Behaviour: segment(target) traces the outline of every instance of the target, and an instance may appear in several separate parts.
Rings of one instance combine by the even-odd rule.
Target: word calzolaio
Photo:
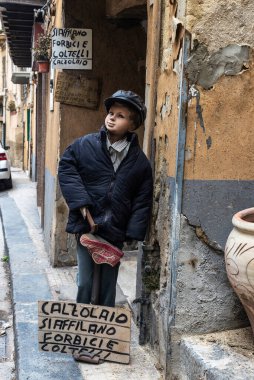
[[[130,353],[130,333],[131,317],[130,310],[123,308],[117,308],[101,306],[81,304],[59,301],[38,301],[38,315],[39,347],[41,351],[48,352],[54,352],[72,354],[78,353],[86,351],[98,355],[101,359],[125,364],[129,363]]]

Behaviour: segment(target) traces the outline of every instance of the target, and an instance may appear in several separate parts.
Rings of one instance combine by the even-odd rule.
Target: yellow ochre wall
[[[253,153],[254,139],[253,122],[254,108],[252,100],[254,93],[253,58],[253,25],[254,9],[252,0],[237,1],[185,0],[171,1],[147,1],[148,17],[148,42],[147,49],[146,98],[152,107],[151,99],[155,99],[155,108],[153,120],[148,120],[144,136],[145,146],[154,167],[154,196],[151,222],[146,244],[160,253],[159,286],[150,293],[150,310],[143,309],[147,338],[153,346],[168,378],[177,377],[181,371],[180,341],[183,334],[199,334],[237,328],[246,325],[246,319],[238,300],[227,280],[223,252],[226,240],[232,227],[231,221],[234,213],[244,208],[253,207],[254,182],[253,177],[254,157]],[[149,265],[154,269],[158,264],[158,256]],[[150,153],[146,146],[150,132],[151,136]],[[158,61],[154,59],[153,52],[157,49]],[[186,56],[182,55],[186,46]],[[146,254],[144,249],[142,261]]]
[[[208,91],[200,88],[200,106],[201,104],[204,123],[204,130],[200,127],[200,123],[196,113],[196,102],[194,97],[189,104],[187,137],[186,144],[185,179],[201,180],[253,180],[253,174],[254,158],[253,154],[254,138],[253,120],[254,110],[253,98],[254,94],[254,73],[253,62],[251,62],[248,71],[233,77],[225,76],[221,78],[214,88]]]
[[[57,170],[57,160],[59,153],[59,146],[60,112],[60,102],[54,102],[54,111],[50,111],[49,98],[49,87],[48,85],[47,104],[47,121],[46,144],[46,152],[45,165],[47,169],[51,174],[52,176],[56,176]],[[55,17],[52,21],[51,27],[59,28],[63,27],[62,1],[63,0],[57,0],[56,5],[56,13]],[[57,70],[55,70],[54,81],[54,87],[56,83]],[[50,73],[47,73],[48,81],[50,78]]]

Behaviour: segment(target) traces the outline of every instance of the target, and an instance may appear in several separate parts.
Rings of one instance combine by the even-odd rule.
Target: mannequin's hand
[[[87,212],[86,211],[86,207],[81,207],[83,208],[80,208],[81,213],[85,221],[86,217]]]

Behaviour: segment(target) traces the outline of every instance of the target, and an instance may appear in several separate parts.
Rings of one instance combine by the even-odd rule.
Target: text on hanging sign
[[[51,59],[53,68],[70,69],[76,69],[88,70],[92,69],[92,29],[85,29],[67,28],[69,29],[54,28],[52,32],[52,57]]]

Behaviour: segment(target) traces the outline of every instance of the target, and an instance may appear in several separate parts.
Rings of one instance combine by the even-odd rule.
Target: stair
[[[181,359],[182,379],[191,380],[254,380],[254,343],[252,329],[249,327],[245,328],[197,336],[192,336],[184,337],[181,342]]]

